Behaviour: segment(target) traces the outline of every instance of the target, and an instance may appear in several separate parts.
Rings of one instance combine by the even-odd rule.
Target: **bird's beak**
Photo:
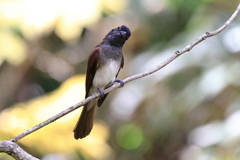
[[[126,40],[127,36],[127,32],[123,31],[120,31],[120,33]]]

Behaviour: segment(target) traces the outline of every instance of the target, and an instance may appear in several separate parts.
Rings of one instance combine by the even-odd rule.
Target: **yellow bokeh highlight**
[[[80,115],[80,111],[77,110],[50,124],[18,141],[24,145],[24,146],[32,148],[36,151],[44,155],[57,152],[68,153],[74,154],[77,151],[86,156],[96,159],[106,159],[113,156],[113,151],[107,143],[109,132],[107,125],[102,121],[97,120],[90,135],[82,140],[75,140],[73,136],[73,129]],[[64,82],[57,90],[49,94],[29,101],[24,103],[19,103],[5,110],[0,113],[0,139],[4,140],[9,139],[34,126],[42,122],[84,99],[85,93],[85,76],[77,75]]]
[[[83,28],[98,21],[101,17],[101,9],[99,5],[100,1],[101,0],[87,0],[89,1],[81,0],[70,0],[65,3],[62,4],[62,8],[65,9],[61,12],[65,13],[60,16],[59,17],[56,24],[56,32],[62,39],[66,40],[70,40],[78,38]]]
[[[75,39],[79,36],[83,28],[95,23],[101,19],[102,12],[109,13],[118,13],[123,11],[127,6],[127,1],[121,0],[87,0],[50,0],[12,0],[10,1],[0,1],[0,11],[1,9],[0,18],[5,21],[8,21],[8,24],[13,25],[17,24],[24,36],[28,38],[32,38],[40,36],[45,32],[55,29],[57,34],[64,40],[67,41]]]
[[[26,52],[27,48],[25,43],[18,37],[5,30],[1,30],[0,28],[0,61],[6,60],[8,62],[13,65],[18,65],[23,62],[26,58]]]
[[[124,0],[103,0],[101,1],[102,7],[106,13],[110,14],[114,13],[118,13],[121,12],[126,9],[128,5],[128,1]]]
[[[3,19],[5,23],[6,21],[5,25],[15,25],[18,27],[25,37],[29,38],[33,38],[40,35],[44,32],[49,30],[53,28],[54,24],[54,22],[59,13],[53,6],[58,4],[58,0],[53,0],[49,1],[45,0],[11,0],[9,1],[0,1],[0,11],[1,9],[0,18]]]

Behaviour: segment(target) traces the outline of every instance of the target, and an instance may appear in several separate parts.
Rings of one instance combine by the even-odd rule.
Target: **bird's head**
[[[127,39],[131,36],[131,32],[130,32],[129,28],[124,25],[123,25],[121,26],[120,26],[111,30],[106,36],[105,35],[104,41],[111,44],[112,45],[119,46],[123,46],[123,45]]]

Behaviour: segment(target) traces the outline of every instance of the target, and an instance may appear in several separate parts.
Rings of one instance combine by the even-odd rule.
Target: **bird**
[[[84,97],[86,98],[97,92],[100,92],[100,97],[92,100],[87,103],[83,107],[81,114],[75,126],[73,131],[74,133],[74,137],[76,140],[81,139],[89,135],[93,127],[95,111],[97,107],[100,107],[106,98],[108,94],[105,94],[103,90],[111,86],[116,82],[120,83],[120,86],[123,87],[124,83],[121,79],[116,79],[121,68],[123,68],[124,62],[124,58],[122,52],[122,48],[126,40],[131,36],[131,32],[127,26],[123,25],[113,29],[103,38],[102,42],[97,45],[91,53],[88,58],[87,71],[86,75],[85,88],[86,92]]]

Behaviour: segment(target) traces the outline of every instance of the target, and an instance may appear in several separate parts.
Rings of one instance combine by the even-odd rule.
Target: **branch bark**
[[[14,159],[19,160],[40,160],[36,158],[26,152],[19,146],[15,143],[11,141],[7,140],[5,141],[1,141],[0,144],[0,152],[4,152],[8,154],[14,158]]]
[[[184,53],[191,50],[191,49],[199,43],[210,37],[220,33],[221,32],[228,26],[239,13],[240,11],[240,2],[237,8],[230,18],[219,28],[211,32],[207,32],[198,38],[180,51],[176,51],[174,54],[164,61],[159,65],[147,71],[129,77],[123,80],[125,84],[131,81],[147,76],[156,72],[163,68],[178,57]],[[11,140],[12,142],[16,142],[22,138],[35,131],[53,122],[67,114],[75,110],[84,105],[93,99],[94,99],[100,96],[100,94],[99,93],[95,93],[82,101],[74,105],[54,116],[47,120],[20,134],[12,139]],[[108,93],[120,87],[120,83],[118,83],[104,90],[104,93]]]

